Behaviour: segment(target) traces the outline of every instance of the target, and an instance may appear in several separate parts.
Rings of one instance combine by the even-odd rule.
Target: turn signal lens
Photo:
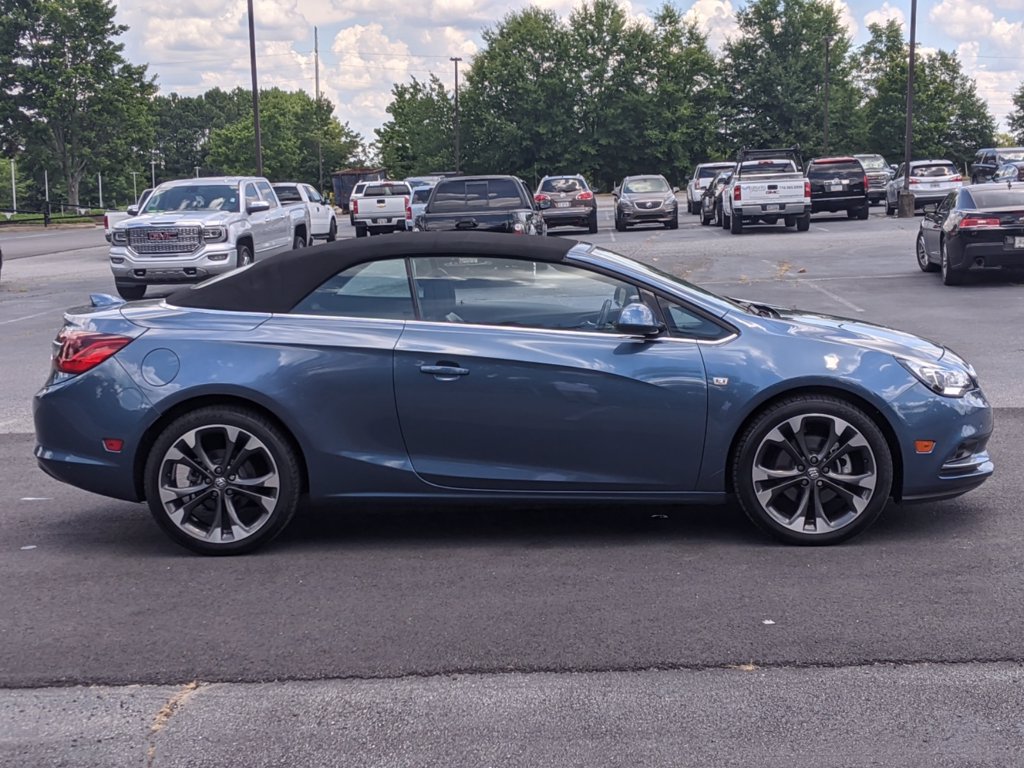
[[[87,331],[62,329],[57,338],[58,350],[53,360],[54,367],[58,372],[70,374],[80,374],[90,370],[106,360],[132,341],[131,337]]]
[[[918,454],[930,454],[934,449],[935,445],[935,441],[929,440],[918,440],[914,442],[915,450]]]

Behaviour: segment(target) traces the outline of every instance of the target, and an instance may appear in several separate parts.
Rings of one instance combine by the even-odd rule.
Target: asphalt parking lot
[[[137,505],[103,499],[54,482],[37,470],[32,458],[31,395],[43,381],[62,308],[87,302],[90,292],[113,292],[101,229],[0,233],[5,260],[0,295],[4,359],[0,373],[0,642],[0,766],[229,765],[244,748],[247,765],[504,765],[1013,766],[1024,762],[1024,627],[1021,451],[1015,439],[1024,427],[1024,284],[990,277],[954,288],[917,269],[912,249],[918,221],[886,218],[878,207],[867,222],[817,214],[807,234],[772,226],[735,236],[681,213],[681,229],[640,228],[617,234],[604,206],[599,234],[554,230],[611,248],[724,294],[892,325],[945,343],[972,362],[996,411],[995,476],[979,490],[951,501],[890,508],[872,530],[842,547],[803,549],[778,546],[758,536],[735,508],[475,508],[355,506],[345,510],[308,510],[267,550],[251,557],[210,560],[175,549]]]

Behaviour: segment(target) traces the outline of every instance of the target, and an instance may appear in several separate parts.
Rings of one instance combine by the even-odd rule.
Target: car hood
[[[790,326],[788,333],[801,337],[814,336],[827,340],[875,350],[896,355],[938,361],[948,352],[943,346],[916,335],[877,324],[853,319],[778,307],[770,307],[780,317],[776,319]]]
[[[124,223],[125,227],[130,228],[152,226],[184,226],[200,224],[211,225],[226,225],[236,213],[221,211],[207,211],[195,210],[193,211],[173,211],[137,216]]]

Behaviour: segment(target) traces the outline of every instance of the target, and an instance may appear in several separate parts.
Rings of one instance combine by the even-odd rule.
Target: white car
[[[282,205],[288,207],[296,205],[305,205],[309,212],[310,228],[310,240],[322,239],[331,242],[336,240],[338,226],[335,211],[311,185],[297,182],[277,182],[272,185]]]
[[[713,182],[719,173],[723,171],[732,170],[736,164],[732,162],[710,162],[696,165],[693,176],[687,185],[687,208],[689,214],[701,214],[701,200],[706,187]]]
[[[411,193],[410,202],[406,209],[406,227],[407,231],[413,231],[415,222],[418,216],[424,212],[431,193],[437,184],[415,186]]]
[[[940,159],[911,161],[910,166],[908,190],[913,197],[915,209],[923,208],[927,204],[936,203],[945,198],[950,191],[956,190],[963,186],[963,178],[952,161]],[[895,177],[888,183],[886,191],[886,215],[895,215],[898,205],[900,190],[904,187],[905,175],[905,163],[901,163]]]

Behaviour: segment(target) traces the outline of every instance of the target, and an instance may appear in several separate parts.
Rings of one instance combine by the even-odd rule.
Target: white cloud
[[[720,50],[729,39],[734,36],[738,28],[736,23],[735,14],[736,10],[731,0],[697,0],[684,14],[684,20],[696,24],[708,37],[709,44],[713,49]]]
[[[839,17],[839,21],[841,26],[845,27],[848,33],[851,38],[856,36],[859,30],[859,26],[854,16],[848,3],[843,0],[825,0],[833,6]]]
[[[886,0],[880,8],[868,12],[863,18],[865,26],[876,24],[884,26],[889,20],[896,20],[905,31],[906,29],[906,20],[905,15],[902,9],[891,4]]]

